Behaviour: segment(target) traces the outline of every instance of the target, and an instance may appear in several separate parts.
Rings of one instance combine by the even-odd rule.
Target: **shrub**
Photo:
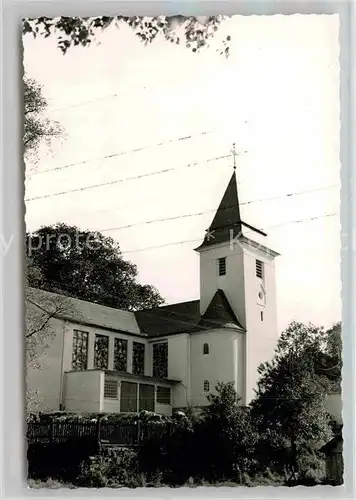
[[[76,485],[84,487],[126,486],[131,487],[144,486],[146,482],[143,476],[139,474],[137,458],[137,452],[131,449],[117,448],[102,449],[98,455],[91,457],[82,463],[80,473],[75,481]]]
[[[79,473],[81,467],[81,463],[90,456],[95,455],[98,451],[98,444],[91,439],[81,439],[68,442],[36,443],[29,444],[27,452],[28,466],[28,479],[46,480],[49,478],[66,482],[73,482]]]

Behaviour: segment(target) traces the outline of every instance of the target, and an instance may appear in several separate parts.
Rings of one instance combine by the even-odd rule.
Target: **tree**
[[[251,471],[254,466],[254,453],[257,436],[250,413],[250,409],[241,405],[241,399],[237,394],[232,382],[226,383],[219,382],[215,389],[216,393],[210,393],[207,397],[209,404],[202,411],[201,435],[205,437],[206,444],[199,462],[204,464],[204,469],[212,474],[210,479],[217,480],[226,479],[242,481],[243,474]]]
[[[54,19],[45,17],[41,17],[34,19],[26,19],[23,23],[23,33],[35,36],[57,36],[59,49],[65,54],[70,47],[80,45],[85,47],[89,45],[98,33],[113,25],[118,28],[125,24],[130,26],[141,41],[147,44],[156,39],[159,34],[163,35],[167,41],[178,44],[183,43],[194,52],[207,45],[209,39],[213,37],[218,30],[224,16],[218,15],[212,16],[192,17],[188,18],[180,15],[170,17],[162,16],[155,17],[139,16],[128,17],[124,16],[118,16],[112,17],[102,16],[87,18],[62,16]],[[222,41],[221,54],[229,55],[229,42],[232,38],[228,36]]]
[[[45,299],[46,303],[40,306],[34,301],[33,292],[29,289],[31,285],[36,287],[42,282],[43,278],[41,271],[33,262],[26,257],[25,266],[25,298],[26,308],[24,333],[27,371],[35,369],[39,370],[42,368],[39,359],[41,355],[46,349],[54,334],[50,320],[59,313],[70,309],[69,303],[63,298]],[[50,145],[53,138],[60,137],[64,132],[58,122],[44,118],[43,113],[47,106],[47,102],[42,93],[42,87],[34,80],[24,76],[23,84],[24,88],[24,150],[26,159],[36,159],[39,146],[43,141]],[[32,412],[38,409],[40,402],[40,396],[37,390],[26,389],[27,412]]]
[[[331,419],[324,407],[329,384],[328,378],[318,372],[321,361],[327,353],[327,335],[324,329],[315,326],[292,322],[281,336],[277,346],[274,359],[270,362],[262,364],[259,369],[260,376],[256,398],[251,402],[252,414],[260,434],[260,459],[264,454],[268,464],[272,463],[278,468],[284,468],[287,479],[300,480],[314,468],[316,475],[321,466],[316,446],[331,438]]]
[[[81,231],[76,226],[68,226],[62,222],[52,226],[44,226],[26,237],[26,253],[33,269],[39,270],[41,274],[35,273],[33,277],[29,276],[31,286],[36,286],[42,289],[116,308],[135,310],[160,306],[164,301],[154,286],[138,284],[137,279],[138,272],[136,266],[132,263],[123,259],[119,245],[111,238],[104,236],[98,232]]]
[[[59,123],[44,117],[43,113],[47,107],[47,102],[43,95],[42,88],[36,81],[25,76],[23,81],[24,87],[24,144],[25,158],[35,159],[39,145],[43,142],[50,146],[52,140],[63,136],[64,132]]]
[[[326,331],[325,337],[325,344],[324,349],[321,350],[317,359],[316,372],[319,376],[325,377],[328,381],[329,389],[332,392],[341,392],[341,381],[342,357],[341,322],[333,324],[333,327]]]

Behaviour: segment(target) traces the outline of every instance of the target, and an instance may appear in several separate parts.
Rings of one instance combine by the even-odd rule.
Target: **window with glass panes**
[[[145,357],[145,345],[141,343],[137,342],[133,342],[133,351],[132,355],[133,359],[133,367],[132,365],[133,374],[138,375],[144,375]]]
[[[108,365],[109,343],[109,337],[105,335],[95,334],[94,353],[94,368],[99,369],[108,369]]]
[[[157,386],[156,393],[156,399],[157,403],[164,404],[171,404],[171,389],[168,387]]]
[[[158,378],[168,378],[168,342],[159,343],[153,344],[153,377]]]
[[[78,371],[87,369],[88,359],[88,336],[89,336],[88,332],[75,330],[73,332],[73,340],[72,363],[72,369]]]
[[[119,371],[126,372],[127,370],[127,353],[128,341],[123,339],[118,338],[114,338],[114,369],[115,371]]]
[[[118,381],[113,379],[105,379],[104,386],[104,398],[107,399],[118,399]]]

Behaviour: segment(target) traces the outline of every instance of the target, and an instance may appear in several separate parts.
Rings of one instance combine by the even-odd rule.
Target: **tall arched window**
[[[204,355],[209,354],[209,345],[208,343],[204,343],[203,348],[203,353]]]

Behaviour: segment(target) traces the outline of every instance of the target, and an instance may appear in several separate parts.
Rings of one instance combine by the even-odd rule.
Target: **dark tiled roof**
[[[211,328],[213,324],[217,327],[227,327],[227,326],[235,328],[243,329],[232,309],[223,291],[219,289],[215,294],[205,313],[201,318],[198,324],[198,328]]]
[[[51,313],[51,308],[59,299],[64,299],[64,307],[56,316],[77,323],[95,326],[122,332],[152,337],[156,337],[180,333],[193,333],[202,330],[229,326],[233,328],[242,328],[234,314],[223,291],[218,289],[204,315],[200,316],[200,301],[196,300],[169,305],[141,311],[132,312],[111,308],[94,303],[56,294],[42,290],[30,288],[28,292],[28,298],[34,303]]]
[[[137,322],[142,332],[152,337],[163,336],[170,334],[187,332],[192,333],[202,330],[225,327],[242,328],[231,308],[223,291],[219,289],[215,294],[211,302],[203,316],[200,315],[200,301],[198,300],[160,307],[145,311],[141,311],[135,312]]]
[[[192,301],[163,306],[147,310],[137,311],[135,313],[136,320],[141,331],[151,336],[162,336],[175,333],[184,332],[188,332],[196,327],[200,319],[200,311],[199,313],[200,304],[199,300]]]
[[[319,449],[319,451],[326,454],[333,453],[342,453],[343,449],[343,438],[341,433],[339,434],[338,434],[332,439]]]

